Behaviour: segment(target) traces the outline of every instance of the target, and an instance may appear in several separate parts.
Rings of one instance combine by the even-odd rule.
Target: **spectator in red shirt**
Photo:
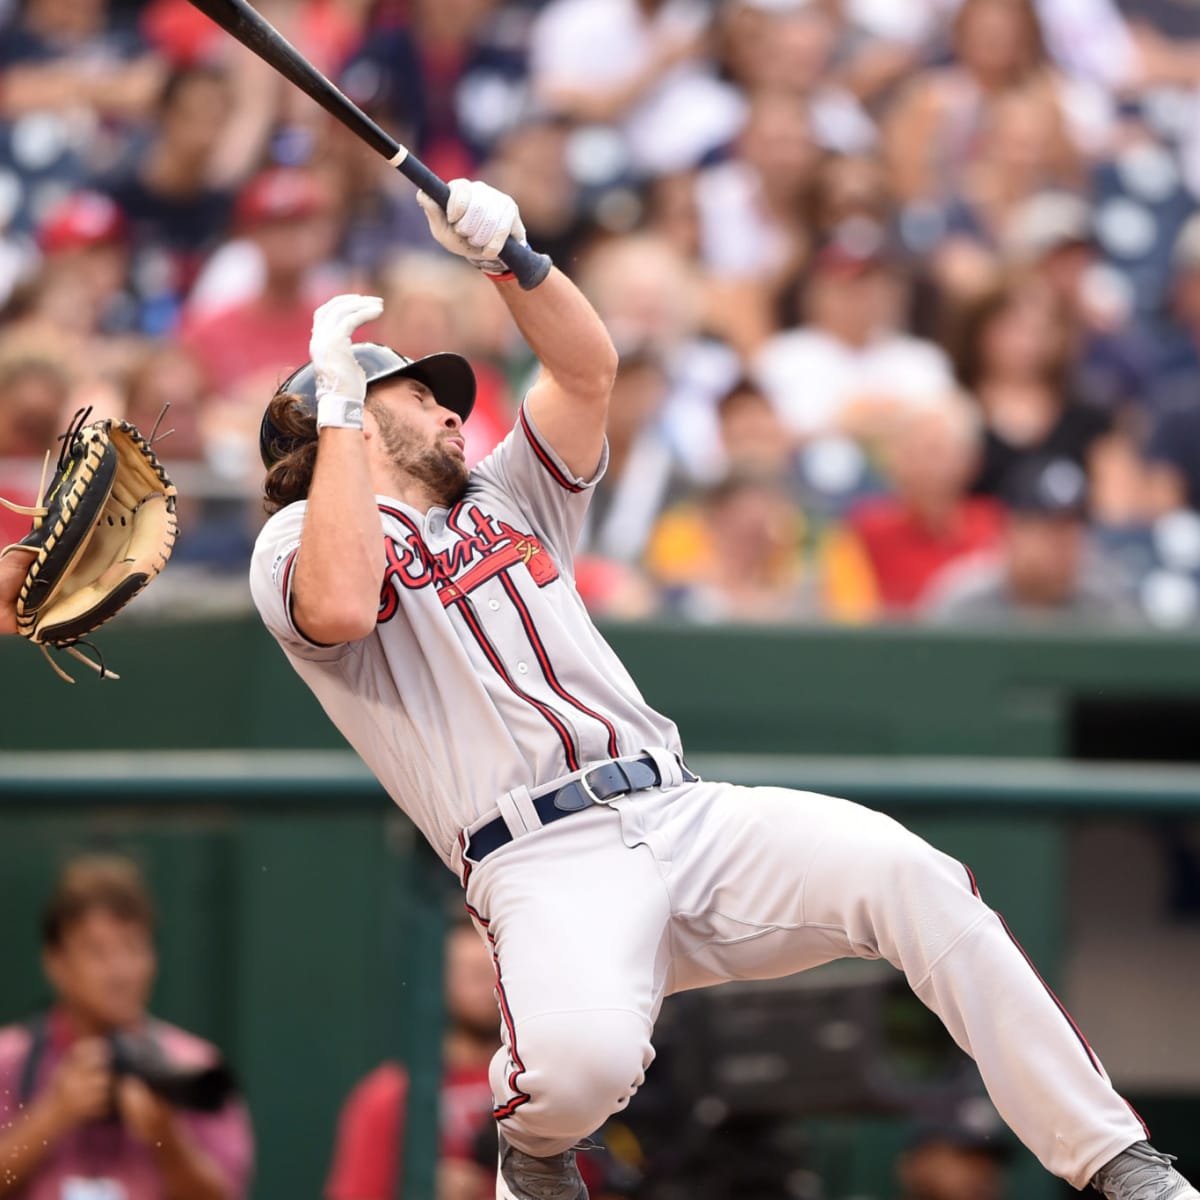
[[[0,1029],[0,1195],[15,1200],[64,1200],[119,1196],[125,1200],[239,1200],[248,1194],[253,1161],[253,1139],[247,1112],[239,1099],[229,1099],[215,1112],[188,1111],[170,1105],[133,1074],[113,1072],[114,1034],[151,1043],[173,1068],[211,1067],[218,1056],[215,1048],[181,1029],[148,1016],[146,1006],[156,971],[151,901],[132,862],[117,857],[89,856],[69,863],[43,917],[42,940],[45,970],[56,997],[54,1007],[30,1021]]]
[[[40,266],[15,289],[3,314],[6,334],[43,342],[62,363],[72,365],[79,387],[78,400],[103,408],[112,404],[112,386],[144,350],[144,340],[136,330],[137,314],[130,286],[129,228],[125,217],[110,197],[96,191],[71,192],[49,207],[39,222],[36,241],[41,257]]]
[[[281,378],[307,359],[313,306],[328,296],[314,294],[315,272],[333,253],[338,228],[330,197],[317,176],[303,169],[275,167],[258,174],[243,190],[236,201],[235,221],[260,252],[262,279],[255,295],[186,324],[182,339],[202,362],[215,389],[227,393],[252,377],[276,373]],[[279,378],[270,378],[271,389]]]
[[[850,514],[849,526],[861,543],[874,574],[878,594],[885,613],[892,616],[911,614],[933,579],[948,564],[964,556],[996,546],[1002,530],[1002,509],[993,497],[968,495],[968,488],[978,466],[982,432],[977,414],[965,397],[930,405],[908,405],[899,410],[883,441],[884,468],[894,491],[862,501]]]
[[[472,925],[464,921],[451,929],[446,942],[445,989],[447,1024],[443,1045],[444,1073],[441,1094],[441,1133],[437,1200],[481,1200],[494,1186],[494,1167],[488,1170],[474,1160],[475,1141],[491,1120],[493,1103],[488,1066],[500,1045],[498,1008],[494,997],[495,973],[491,955]],[[394,1200],[400,1170],[408,1079],[404,1066],[388,1061],[367,1075],[352,1091],[340,1114],[332,1167],[325,1187],[325,1200]]]
[[[222,472],[231,480],[248,479],[259,469],[257,445],[262,393],[272,393],[280,381],[308,359],[313,307],[337,292],[339,284],[328,272],[338,233],[337,211],[323,179],[310,170],[274,166],[260,173],[241,191],[235,206],[235,226],[246,238],[240,249],[250,251],[249,262],[239,260],[233,244],[218,252],[209,265],[219,278],[207,282],[219,295],[240,291],[241,298],[215,308],[203,308],[184,321],[179,341],[201,362],[212,398],[208,414],[222,433],[219,454]],[[206,285],[203,273],[197,291]],[[226,255],[223,266],[215,262]]]

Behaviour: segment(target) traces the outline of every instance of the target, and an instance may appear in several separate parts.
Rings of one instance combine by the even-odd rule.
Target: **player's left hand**
[[[433,237],[447,249],[463,258],[488,275],[503,275],[510,269],[498,256],[509,235],[526,245],[526,231],[516,203],[510,196],[483,182],[458,179],[449,182],[449,197],[445,213],[426,193],[418,192],[417,199],[428,220]]]

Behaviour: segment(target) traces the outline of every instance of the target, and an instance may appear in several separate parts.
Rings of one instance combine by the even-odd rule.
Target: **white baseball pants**
[[[665,994],[710,983],[789,975],[840,957],[883,958],[903,971],[916,995],[939,1016],[959,1046],[974,1058],[998,1113],[1047,1169],[1082,1189],[1102,1164],[1147,1134],[1141,1122],[1113,1088],[1099,1061],[998,918],[979,898],[968,870],[885,815],[840,799],[788,790],[704,782],[635,793],[520,834],[473,866],[467,862],[466,900],[493,947],[505,1040],[492,1065],[492,1088],[507,1140],[531,1155],[548,1156],[571,1146],[629,1103],[653,1057],[651,1030]]]

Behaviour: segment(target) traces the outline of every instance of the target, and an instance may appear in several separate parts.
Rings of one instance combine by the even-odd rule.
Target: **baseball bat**
[[[190,0],[193,5],[309,96],[397,169],[445,210],[449,194],[449,187],[410,151],[387,133],[302,55],[263,17],[244,0]],[[500,255],[525,291],[535,287],[546,277],[552,264],[548,256],[535,252],[509,235]]]

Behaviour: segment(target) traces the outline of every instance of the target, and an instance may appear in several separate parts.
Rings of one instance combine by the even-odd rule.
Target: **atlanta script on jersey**
[[[466,493],[456,506],[423,512],[389,497],[377,497],[387,562],[375,633],[359,642],[323,648],[307,641],[291,621],[289,595],[307,503],[292,504],[269,519],[258,538],[251,570],[252,594],[266,624],[342,734],[449,864],[459,833],[515,787],[534,788],[597,760],[656,746],[680,752],[675,725],[646,705],[630,675],[598,633],[574,587],[573,550],[593,486],[603,473],[606,454],[592,480],[574,479],[522,410],[518,423],[496,450],[472,471]]]

